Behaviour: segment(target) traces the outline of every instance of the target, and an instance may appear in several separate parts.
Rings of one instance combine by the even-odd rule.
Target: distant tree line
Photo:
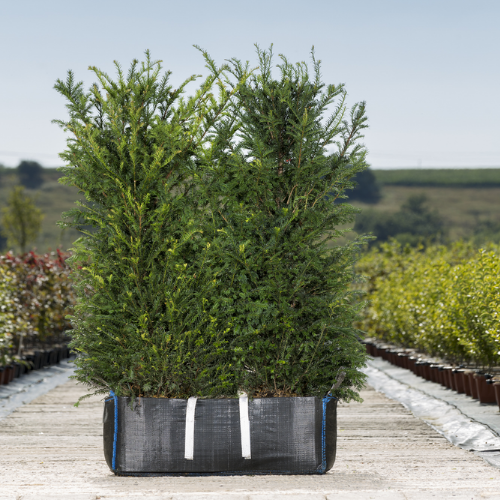
[[[354,228],[357,233],[371,233],[377,238],[372,244],[383,242],[393,238],[404,244],[414,245],[421,242],[434,242],[443,240],[448,233],[444,220],[438,212],[429,208],[427,196],[422,194],[410,196],[397,212],[392,214],[375,210],[365,210],[357,216]]]
[[[2,181],[1,177],[7,173],[14,172],[18,179],[19,184],[28,189],[37,189],[44,183],[44,169],[37,161],[22,160],[15,169],[9,169],[0,164],[0,187]]]
[[[360,172],[355,176],[353,180],[357,184],[355,188],[346,192],[346,193],[351,201],[358,201],[369,204],[374,204],[379,202],[381,198],[380,186],[372,170],[371,169],[367,169]]]
[[[377,238],[371,242],[372,246],[393,238],[404,244],[409,244],[445,242],[448,238],[449,232],[446,222],[437,210],[433,210],[429,207],[426,195],[422,194],[409,197],[396,213],[389,213],[374,209],[365,209],[356,218],[354,230],[360,234],[371,233]],[[357,201],[367,204],[377,204],[381,198],[381,185],[431,186],[440,187],[453,186],[458,188],[494,186],[500,184],[500,169],[487,169],[395,170],[375,170],[368,169],[357,174],[355,178],[356,188],[346,192],[350,201]],[[471,241],[478,246],[491,242],[500,243],[500,222],[489,220],[478,220],[470,236]]]
[[[433,187],[458,187],[467,188],[478,187],[482,188],[489,187],[500,186],[500,168],[471,168],[467,169],[377,169],[374,173],[377,182],[381,185],[408,186],[422,187],[426,186]]]
[[[38,163],[34,161],[29,161],[23,160],[17,168],[17,175],[19,179],[19,183],[23,186],[28,189],[36,189],[40,187],[44,182],[43,173],[43,167]]]

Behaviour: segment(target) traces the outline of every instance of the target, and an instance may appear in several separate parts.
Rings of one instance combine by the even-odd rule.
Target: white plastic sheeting
[[[408,409],[417,417],[423,420],[455,445],[475,453],[492,465],[500,468],[500,437],[488,427],[471,419],[463,414],[458,408],[451,404],[423,393],[417,389],[413,388],[394,379],[383,372],[371,366],[368,366],[362,370],[368,376],[367,383],[377,391],[383,393],[388,397],[399,402]]]
[[[0,387],[0,420],[11,414],[17,408],[34,400],[34,399],[67,382],[74,373],[75,367],[73,363],[67,361],[63,361],[57,365],[33,371],[16,379],[8,385]]]

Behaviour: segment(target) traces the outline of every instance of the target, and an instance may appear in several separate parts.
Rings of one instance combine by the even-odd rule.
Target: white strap
[[[239,396],[240,429],[241,435],[242,457],[245,459],[251,459],[250,427],[248,407],[248,395],[244,393]]]
[[[194,433],[195,415],[195,411],[197,399],[196,397],[189,397],[187,404],[186,416],[185,437],[185,459],[189,460],[193,460],[194,456]]]

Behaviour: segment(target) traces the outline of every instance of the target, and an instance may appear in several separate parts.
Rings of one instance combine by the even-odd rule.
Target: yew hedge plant
[[[236,82],[244,81],[237,91],[231,115],[239,128],[229,148],[231,155],[217,170],[209,187],[212,198],[212,234],[222,234],[219,253],[224,266],[219,276],[216,297],[224,305],[216,310],[220,322],[229,325],[233,359],[238,385],[250,394],[267,395],[325,395],[340,370],[346,373],[345,383],[337,390],[337,396],[347,399],[356,398],[364,379],[359,369],[364,365],[365,355],[352,324],[358,312],[349,286],[354,277],[353,263],[364,238],[338,246],[335,241],[344,234],[340,227],[354,220],[356,209],[343,202],[345,190],[353,187],[352,177],[366,167],[364,147],[359,142],[366,124],[365,103],[360,103],[346,110],[346,92],[343,85],[326,85],[321,81],[320,64],[313,56],[312,74],[304,63],[291,64],[283,55],[274,69],[272,49],[268,51],[257,50],[259,61],[258,70],[245,79],[249,67],[235,59],[231,60],[230,71]]]
[[[55,88],[68,100],[69,120],[56,122],[69,133],[62,182],[77,187],[87,200],[65,215],[64,225],[77,227],[85,233],[74,246],[71,267],[78,299],[72,315],[72,348],[78,351],[76,378],[97,394],[112,390],[119,396],[144,397],[235,397],[242,389],[252,396],[325,395],[341,370],[348,375],[335,394],[345,399],[357,398],[365,376],[359,371],[367,358],[352,325],[359,311],[349,285],[354,275],[354,261],[364,238],[339,246],[335,240],[345,233],[338,227],[354,219],[356,210],[343,201],[345,190],[353,187],[352,177],[366,167],[364,147],[359,142],[366,124],[364,102],[347,111],[344,86],[322,84],[319,63],[314,60],[312,77],[303,63],[291,64],[283,57],[275,79],[272,69],[272,53],[259,51],[259,66],[255,70],[235,59],[220,68],[203,52],[209,73],[193,95],[185,97],[186,86],[198,79],[192,76],[176,89],[169,85],[169,72],[162,74],[161,62],[152,60],[147,51],[145,63],[134,61],[126,75],[117,63],[117,79],[91,67],[98,81],[86,92],[70,71],[66,81],[58,81]]]

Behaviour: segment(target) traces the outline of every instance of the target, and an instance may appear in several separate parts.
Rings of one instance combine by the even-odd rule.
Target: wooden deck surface
[[[401,405],[368,388],[361,393],[365,402],[339,405],[339,432],[337,460],[331,472],[323,476],[268,476],[123,478],[113,476],[105,463],[102,450],[102,401],[96,398],[84,401],[78,409],[72,405],[85,391],[72,380],[22,407],[0,422],[0,500],[68,499],[77,500],[129,498],[140,499],[200,499],[204,498],[239,499],[353,499],[416,499],[439,498],[470,499],[477,498],[500,499],[500,471],[473,454],[453,446],[429,426],[416,418]]]

